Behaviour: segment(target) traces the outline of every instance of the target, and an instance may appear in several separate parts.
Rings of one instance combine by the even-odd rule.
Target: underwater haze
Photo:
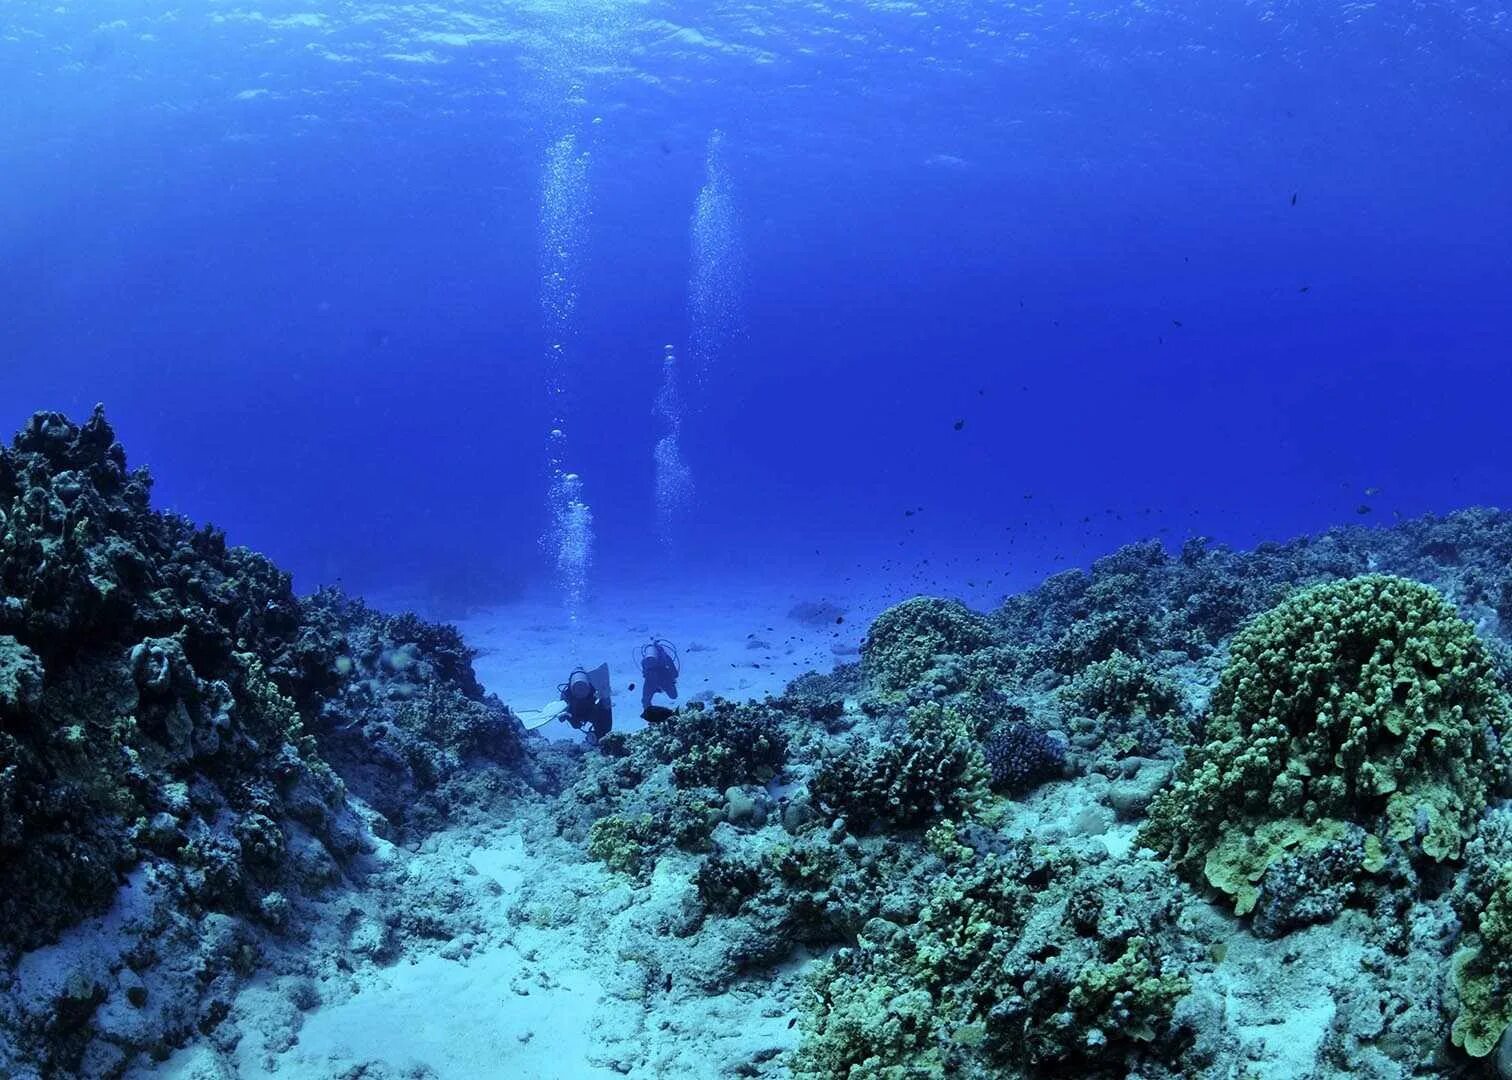
[[[0,595],[0,1077],[17,1080],[663,1080],[1512,1080],[1512,515],[1507,426],[1512,392],[1512,6],[1423,0],[461,0],[0,0],[0,436]]]
[[[682,357],[681,456],[693,486],[677,525],[680,561],[864,563],[867,573],[982,553],[1019,586],[1137,536],[1204,534],[1242,544],[1363,517],[1371,521],[1501,499],[1512,226],[1512,15],[1495,7],[1447,4],[497,3],[459,6],[281,3],[8,5],[0,15],[0,251],[8,426],[43,406],[76,414],[103,400],[135,457],[158,477],[158,499],[280,559],[304,589],[331,582],[498,600],[553,573],[550,430],[561,428],[593,522],[592,588],[658,561],[655,398],[666,344]],[[553,198],[579,216],[565,254],[545,234]],[[560,272],[573,302],[563,321],[550,316],[547,278]],[[551,178],[552,151],[566,138],[575,165]],[[707,201],[712,139],[718,194]]]

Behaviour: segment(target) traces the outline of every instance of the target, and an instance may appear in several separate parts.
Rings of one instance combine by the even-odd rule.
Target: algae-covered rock
[[[1473,1058],[1489,1055],[1512,1024],[1512,811],[1503,808],[1488,815],[1480,834],[1466,848],[1466,870],[1455,899],[1458,914],[1467,931],[1453,959],[1451,971],[1457,998],[1452,1040]]]
[[[1398,843],[1414,855],[1434,861],[1457,858],[1486,805],[1488,792],[1507,774],[1499,739],[1509,722],[1509,707],[1486,650],[1472,629],[1434,588],[1399,578],[1371,575],[1303,589],[1238,633],[1209,711],[1203,742],[1190,748],[1173,785],[1156,798],[1142,836],[1144,843],[1170,854],[1178,868],[1234,897],[1240,913],[1254,903],[1255,885],[1277,858],[1309,840],[1333,839],[1340,823],[1353,823]]]
[[[43,685],[43,668],[38,656],[12,636],[0,634],[0,716],[18,717],[24,713],[33,710],[40,704]]]
[[[428,622],[408,613],[390,616],[329,587],[301,601],[302,630],[297,641],[306,699],[321,756],[335,767],[352,790],[381,812],[395,828],[434,829],[439,823],[437,811],[423,796],[457,774],[470,760],[516,765],[522,758],[522,728],[501,701],[483,691],[471,669],[473,654],[454,627]]]

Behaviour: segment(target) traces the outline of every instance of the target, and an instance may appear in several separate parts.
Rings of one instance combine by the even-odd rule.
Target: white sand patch
[[[440,1080],[517,1077],[543,1080],[619,1075],[591,1060],[597,1018],[604,1010],[605,990],[584,950],[579,926],[509,928],[506,914],[524,882],[560,872],[550,853],[529,852],[520,834],[500,832],[479,843],[457,831],[434,836],[412,872],[446,874],[470,867],[481,891],[496,894],[496,921],[487,944],[470,952],[459,950],[413,956],[389,968],[364,969],[356,975],[357,993],[314,1010],[302,1021],[296,1045],[276,1057],[278,1071],[293,1076],[339,1076],[376,1063],[399,1073],[417,1071]],[[243,1061],[242,1075],[251,1075]]]
[[[657,636],[674,642],[681,654],[680,703],[706,694],[742,700],[780,693],[792,679],[811,670],[830,671],[836,663],[857,660],[860,642],[871,619],[895,598],[874,590],[797,586],[774,573],[769,580],[663,582],[622,588],[593,597],[576,625],[570,621],[555,598],[537,598],[475,613],[458,623],[467,641],[481,652],[474,665],[483,685],[517,710],[534,710],[556,699],[559,687],[574,667],[609,663],[615,697],[615,729],[629,731],[641,728],[637,647]],[[791,617],[795,604],[822,602],[834,605],[840,614],[821,622]],[[555,721],[541,732],[550,737],[578,737],[567,725]]]
[[[587,971],[551,962],[551,956],[531,964],[510,946],[477,955],[465,963],[429,956],[373,974],[362,992],[344,1003],[316,1011],[306,1018],[297,1046],[282,1058],[279,1066],[300,1075],[337,1076],[362,1063],[381,1062],[396,1070],[426,1066],[438,1080],[496,1077],[564,1078],[618,1075],[613,1070],[594,1066],[587,1060],[588,1024],[602,996],[602,989]]]

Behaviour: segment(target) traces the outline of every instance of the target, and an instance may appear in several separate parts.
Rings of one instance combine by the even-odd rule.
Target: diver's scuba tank
[[[608,734],[612,727],[612,705],[607,664],[602,664],[591,671],[580,668],[574,669],[560,689],[561,699],[566,706],[566,721],[579,730],[588,728],[591,742]]]
[[[680,674],[679,660],[676,647],[664,639],[656,638],[639,649],[639,660],[642,673],[642,704],[644,710],[652,709],[652,697],[657,693],[663,693],[671,700],[676,701],[678,697],[677,681]]]

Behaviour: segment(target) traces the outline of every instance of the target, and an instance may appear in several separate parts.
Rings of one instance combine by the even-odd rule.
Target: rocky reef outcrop
[[[221,1027],[231,988],[262,966],[264,957],[299,940],[304,916],[336,888],[372,872],[376,844],[440,822],[445,809],[431,800],[466,761],[520,762],[523,734],[504,706],[482,694],[456,631],[407,616],[387,617],[331,593],[299,599],[288,575],[259,554],[229,545],[222,532],[152,508],[149,473],[131,467],[101,409],[83,423],[40,412],[0,455],[0,1058],[6,1075],[109,1075]]]

